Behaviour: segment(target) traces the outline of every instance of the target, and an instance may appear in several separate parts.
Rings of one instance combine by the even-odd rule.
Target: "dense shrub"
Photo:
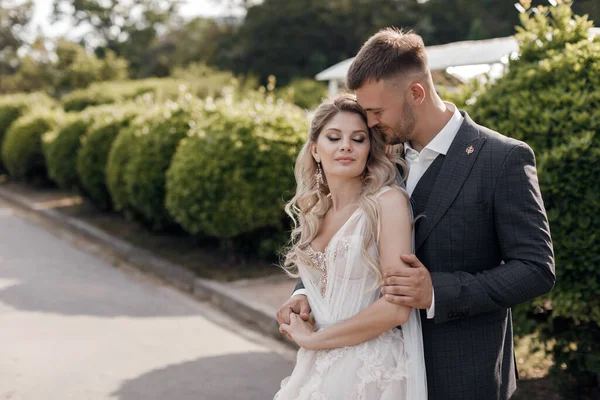
[[[127,218],[133,218],[133,213],[129,201],[128,193],[124,178],[125,169],[137,144],[138,137],[134,134],[143,122],[143,117],[138,116],[124,129],[119,132],[110,149],[106,166],[106,185],[109,192],[112,203],[115,209],[124,213]]]
[[[40,93],[36,93],[32,94],[17,94],[0,96],[0,147],[1,147],[3,139],[11,124],[20,117],[28,112],[31,108],[36,106],[51,107],[54,102],[51,98],[44,94]],[[4,169],[0,160],[0,171]]]
[[[99,209],[107,210],[112,208],[112,202],[106,184],[106,170],[109,153],[112,146],[120,131],[127,128],[137,112],[137,106],[134,102],[130,104],[122,104],[106,109],[106,112],[100,114],[88,130],[87,135],[82,138],[81,147],[77,153],[76,168],[80,183],[83,191]]]
[[[63,124],[51,131],[46,133],[42,136],[42,145],[49,178],[53,181],[60,187],[68,190],[77,188],[79,185],[79,181],[76,169],[76,161],[77,153],[81,145],[81,140],[85,135],[89,126],[93,121],[89,114],[68,114]]]
[[[189,80],[166,78],[157,78],[129,81],[118,81],[93,84],[88,88],[74,91],[63,98],[62,103],[65,111],[80,111],[90,106],[116,103],[130,100],[147,93],[152,94],[157,102],[176,99],[183,94],[188,93],[201,98],[218,95],[223,87],[231,83],[231,75],[227,73],[219,73],[218,75]]]
[[[327,87],[324,83],[311,79],[294,79],[286,86],[281,88],[276,91],[277,95],[283,99],[305,109],[313,109],[320,104],[323,99],[328,97],[328,92]]]
[[[194,118],[191,103],[182,100],[178,102],[168,102],[163,105],[159,104],[154,111],[147,114],[143,123],[139,124],[136,133],[136,145],[125,168],[124,179],[128,195],[128,202],[136,212],[153,229],[161,229],[173,224],[173,220],[165,208],[165,173],[171,163],[171,159],[181,139],[185,137],[193,124],[192,118]]]
[[[190,136],[182,141],[167,173],[167,193],[166,206],[176,220],[191,234],[201,233],[224,239],[230,239],[243,234],[267,230],[281,231],[284,227],[284,199],[292,197],[294,189],[293,167],[296,153],[304,140],[306,132],[306,119],[304,113],[296,107],[257,98],[252,98],[236,105],[222,100],[216,104],[206,103],[208,116],[195,127]]]
[[[47,132],[55,128],[65,117],[58,111],[54,111],[42,108],[32,110],[26,115],[20,118],[11,125],[3,141],[1,150],[2,160],[11,177],[28,181],[47,180],[47,171],[44,157],[42,149],[42,135]]]
[[[79,112],[90,106],[96,106],[106,104],[112,104],[120,101],[124,101],[124,96],[122,96],[118,93],[113,93],[107,90],[99,90],[98,87],[107,86],[104,84],[92,84],[89,88],[76,90],[63,97],[62,102],[64,110],[68,112]]]
[[[588,40],[588,30],[591,25],[585,18],[573,17],[570,7],[563,4],[556,7],[538,9],[536,13],[522,13],[523,27],[517,37],[521,48],[520,57],[510,62],[509,73],[477,98],[470,111],[473,119],[503,133],[525,141],[533,147],[538,157],[540,184],[550,224],[555,251],[557,282],[552,292],[528,305],[528,313],[546,323],[534,325],[542,330],[541,338],[549,343],[555,341],[553,352],[555,361],[554,372],[565,388],[583,398],[583,393],[598,391],[600,383],[600,297],[598,293],[600,277],[600,237],[600,219],[598,215],[600,192],[598,177],[600,161],[600,74],[600,39]]]
[[[563,382],[564,389],[570,393],[577,393],[577,398],[599,398],[600,392],[600,300],[598,295],[600,291],[600,216],[600,182],[597,178],[600,173],[600,129],[596,126],[594,131],[580,132],[562,145],[556,146],[542,155],[539,161],[540,182],[549,219],[556,253],[557,283],[555,290],[551,293],[552,311],[549,323],[543,326],[543,337],[549,340],[555,340],[552,350],[556,367],[552,371],[556,379]],[[566,366],[566,372],[560,366]]]

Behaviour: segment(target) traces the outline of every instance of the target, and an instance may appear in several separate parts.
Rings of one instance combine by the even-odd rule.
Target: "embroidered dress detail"
[[[310,245],[306,248],[313,266],[319,270],[321,274],[319,281],[320,290],[321,296],[325,296],[326,289],[327,285],[327,274],[326,261],[325,263],[326,256],[324,252],[316,251]]]

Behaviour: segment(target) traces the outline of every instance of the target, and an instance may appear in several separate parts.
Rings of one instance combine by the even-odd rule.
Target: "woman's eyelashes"
[[[362,143],[366,140],[363,138],[353,138],[352,140],[357,143]],[[333,142],[338,141],[342,138],[336,137],[328,137],[328,141],[329,140]]]

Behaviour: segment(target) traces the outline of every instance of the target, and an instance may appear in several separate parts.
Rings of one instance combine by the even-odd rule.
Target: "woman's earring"
[[[320,162],[317,162],[317,171],[315,174],[315,178],[318,186],[323,185],[324,185],[325,182],[324,182],[322,170]]]

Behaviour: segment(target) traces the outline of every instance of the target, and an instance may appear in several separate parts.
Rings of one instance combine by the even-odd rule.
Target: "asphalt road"
[[[39,220],[34,215],[21,212],[0,200],[0,400],[106,400],[215,400],[226,399],[263,400],[272,398],[281,380],[291,372],[293,353],[277,342],[253,332],[212,307],[144,275],[125,265],[114,266],[93,251],[94,245]]]

